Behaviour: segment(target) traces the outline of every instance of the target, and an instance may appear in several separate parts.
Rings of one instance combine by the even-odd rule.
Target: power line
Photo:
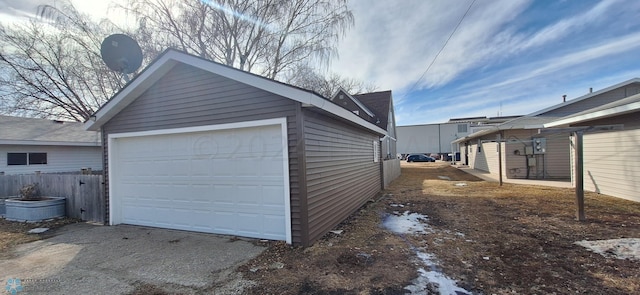
[[[471,8],[476,1],[477,0],[473,0],[463,15],[460,19],[451,33],[435,56],[421,76],[412,86],[406,93],[405,91],[405,96],[412,91],[413,91],[420,81],[422,80],[433,65],[438,57],[444,49],[459,27],[462,22],[468,14]]]

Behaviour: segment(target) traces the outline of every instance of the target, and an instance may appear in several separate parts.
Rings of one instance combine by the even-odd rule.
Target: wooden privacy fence
[[[18,191],[25,185],[35,183],[39,184],[40,191],[42,196],[62,197],[66,197],[66,214],[68,217],[97,222],[104,223],[104,204],[103,175],[97,175],[55,174],[32,174],[28,175],[0,175],[0,198],[18,195]]]

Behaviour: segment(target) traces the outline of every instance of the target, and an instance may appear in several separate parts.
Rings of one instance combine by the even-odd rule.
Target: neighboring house
[[[298,245],[310,245],[381,191],[383,185],[382,156],[379,139],[390,136],[386,130],[348,109],[310,91],[295,87],[174,50],[167,50],[103,106],[84,126],[89,130],[102,131],[105,153],[107,220],[112,225],[121,223],[286,241]]]
[[[381,139],[382,150],[382,154],[385,160],[396,159],[397,149],[397,138],[396,136],[397,128],[395,124],[395,118],[392,94],[392,91],[382,91],[378,92],[354,95],[357,100],[361,102],[376,114],[377,114],[375,120],[372,120],[373,123],[387,131],[387,136]]]
[[[102,170],[102,151],[99,133],[94,131],[85,131],[81,123],[7,116],[0,115],[0,173],[5,174],[22,174],[45,173],[79,172],[84,168],[90,168],[94,170]]]
[[[640,168],[638,164],[640,157],[640,100],[640,93],[623,99],[562,118],[544,125],[545,128],[586,127],[613,125],[623,125],[623,130],[603,131],[585,131],[583,138],[583,177],[585,190],[604,194],[634,201],[640,202],[640,182]],[[566,137],[567,132],[563,132]]]
[[[453,118],[445,123],[429,124],[397,126],[398,137],[398,141],[397,145],[398,153],[405,155],[416,153],[445,155],[458,150],[456,145],[452,145],[452,141],[466,136],[478,130],[489,129],[498,124],[517,117],[512,117],[494,117],[490,118],[484,117],[458,118]]]
[[[503,177],[509,178],[548,179],[569,179],[571,175],[571,167],[569,149],[569,137],[564,135],[541,135],[537,132],[546,124],[568,116],[631,96],[640,93],[640,79],[633,79],[553,106],[528,115],[511,120],[488,129],[479,131],[452,142],[459,145],[463,163],[467,164],[472,168],[488,172],[497,175],[501,164]]]

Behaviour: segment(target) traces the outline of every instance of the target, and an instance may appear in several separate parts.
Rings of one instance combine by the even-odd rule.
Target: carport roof
[[[301,103],[307,107],[316,107],[381,135],[388,135],[385,130],[361,118],[355,114],[333,103],[314,92],[273,80],[183,52],[173,49],[167,49],[140,73],[136,78],[131,81],[100,108],[91,117],[84,125],[84,129],[96,131],[148,89],[176,65],[182,63],[264,90]]]
[[[479,131],[453,141],[453,143],[458,143],[466,141],[477,138],[504,130],[521,129],[537,129],[544,128],[544,124],[551,122],[555,120],[559,119],[559,117],[541,116],[530,116],[528,115],[513,119],[501,124],[493,126],[493,128]]]

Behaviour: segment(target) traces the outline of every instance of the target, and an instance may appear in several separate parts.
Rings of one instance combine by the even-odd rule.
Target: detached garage
[[[309,245],[347,217],[380,191],[383,183],[380,150],[380,141],[388,132],[374,124],[378,119],[375,115],[369,120],[312,92],[245,72],[175,50],[168,50],[103,106],[85,126],[89,130],[103,131],[107,210],[104,214],[110,225],[129,224],[285,241],[299,245]]]

